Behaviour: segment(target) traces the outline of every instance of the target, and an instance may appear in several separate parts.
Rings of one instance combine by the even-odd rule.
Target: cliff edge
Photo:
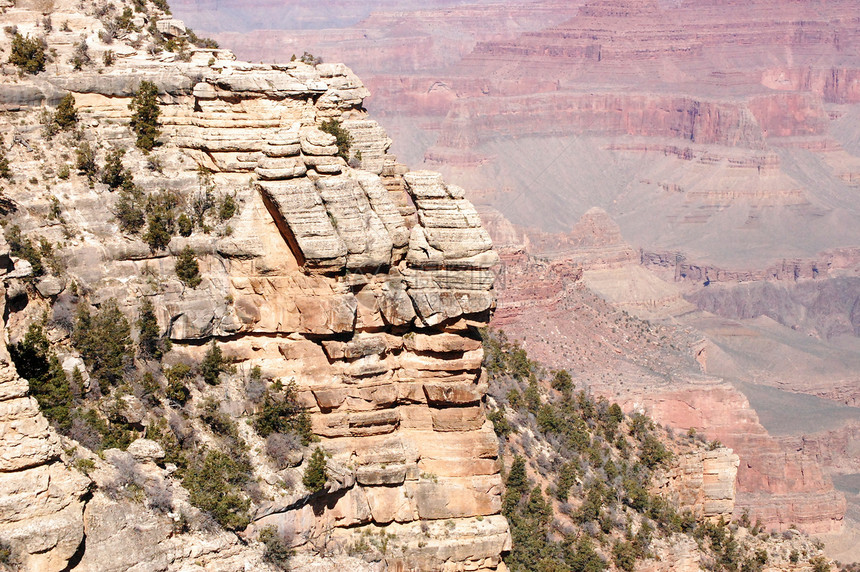
[[[39,73],[26,73],[7,62],[0,84],[4,146],[10,169],[3,191],[7,238],[5,338],[20,357],[25,349],[65,372],[49,378],[68,389],[68,424],[54,416],[51,430],[7,358],[1,490],[47,498],[36,515],[7,503],[0,512],[0,528],[15,560],[32,569],[235,569],[241,562],[270,567],[274,545],[313,569],[312,553],[341,559],[343,569],[497,570],[511,540],[501,508],[498,443],[484,412],[485,391],[480,335],[495,304],[492,243],[462,191],[432,172],[409,172],[386,153],[391,140],[361,107],[368,90],[344,65],[297,61],[281,66],[248,64],[198,39],[159,4],[101,4],[81,12],[77,3],[56,1],[49,8],[20,2],[4,11],[3,55],[15,53],[15,41],[38,39],[49,61]],[[207,535],[201,493],[229,462],[245,468],[235,488],[236,501],[222,517],[229,530]],[[151,150],[142,149],[134,114],[152,85],[159,117]],[[122,325],[114,339],[123,349],[112,374],[94,357],[110,334],[97,330],[98,319],[117,309],[109,323]],[[310,423],[301,440],[266,412],[285,403],[298,405],[289,422]],[[70,127],[55,120],[71,95],[76,119]],[[307,477],[323,458],[322,481]],[[26,463],[12,452],[32,448]],[[256,538],[276,539],[264,548]]]

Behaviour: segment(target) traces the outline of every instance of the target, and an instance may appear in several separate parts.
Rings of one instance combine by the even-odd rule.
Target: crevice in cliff
[[[87,541],[86,533],[84,532],[80,543],[75,552],[69,560],[65,568],[60,572],[69,572],[77,568],[78,565],[82,562],[86,549],[86,539]]]
[[[292,231],[277,207],[267,195],[267,194],[260,189],[259,193],[266,208],[284,240],[300,266],[303,270],[307,271],[306,264],[306,259]]]

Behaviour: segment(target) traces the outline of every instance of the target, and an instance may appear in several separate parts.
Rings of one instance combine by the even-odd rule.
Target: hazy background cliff
[[[337,10],[319,10],[319,3],[174,2],[174,12],[250,60],[284,61],[308,51],[327,60],[345,61],[363,77],[373,95],[364,102],[395,139],[393,149],[407,164],[428,164],[468,190],[501,252],[508,251],[496,321],[543,358],[677,427],[697,427],[734,446],[740,455],[739,502],[778,529],[798,522],[815,532],[836,534],[827,545],[844,559],[856,559],[857,465],[858,388],[860,384],[860,202],[860,45],[857,1],[724,3],[700,0],[683,2],[630,1],[485,3],[455,2],[337,4]],[[588,307],[570,285],[580,284],[616,309],[688,333],[691,363],[617,336],[618,328],[599,314],[589,328]]]

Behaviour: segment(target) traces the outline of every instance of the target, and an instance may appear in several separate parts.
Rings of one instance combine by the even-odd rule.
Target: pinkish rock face
[[[269,19],[263,33],[241,34],[254,23],[241,23],[220,39],[248,58],[284,61],[305,48],[327,59],[346,60],[363,76],[374,96],[367,101],[398,141],[394,150],[413,164],[425,161],[474,190],[491,189],[480,198],[532,233],[565,231],[594,204],[603,207],[617,221],[625,238],[646,249],[667,247],[715,261],[767,263],[780,256],[813,255],[823,248],[860,244],[860,213],[845,203],[836,207],[844,217],[837,226],[819,218],[812,207],[834,193],[848,193],[860,165],[850,154],[855,140],[851,107],[860,101],[860,58],[852,49],[858,34],[848,23],[857,9],[856,0],[828,4],[826,17],[806,3],[778,3],[781,19],[773,21],[774,2],[741,3],[727,8],[714,1],[688,2],[675,6],[637,2],[560,3],[549,1],[499,7],[399,4],[396,13],[386,1],[365,7],[373,13],[360,21],[328,23],[338,30],[313,31],[313,20],[298,18],[298,33]],[[811,149],[825,165],[812,179],[797,176],[800,158],[784,149]],[[183,2],[174,9],[192,22],[204,23],[225,8]],[[751,205],[779,218],[790,207],[799,221],[759,225],[744,224]],[[528,200],[514,200],[500,189],[528,195]],[[790,231],[798,224],[807,229],[802,238]],[[348,4],[343,13],[362,17]],[[571,135],[585,144],[570,146]],[[834,156],[844,146],[850,156]],[[716,209],[735,215],[715,217]]]
[[[373,4],[373,13],[358,23],[332,23],[337,30],[269,30],[258,34],[222,33],[218,39],[250,58],[283,61],[304,50],[353,64],[373,94],[368,103],[397,142],[392,149],[410,164],[428,164],[468,189],[497,245],[516,247],[504,256],[506,278],[494,324],[510,329],[530,350],[558,367],[581,368],[585,378],[618,398],[641,404],[638,392],[653,397],[652,412],[675,426],[705,428],[740,454],[739,504],[751,507],[776,526],[801,522],[811,531],[838,528],[842,503],[819,468],[804,456],[777,462],[786,451],[765,432],[741,394],[724,388],[685,389],[699,405],[690,410],[670,388],[652,389],[658,377],[682,370],[777,385],[856,405],[860,354],[856,348],[858,286],[835,281],[858,274],[860,237],[858,118],[860,114],[860,35],[853,23],[860,6],[857,0],[830,1],[825,12],[808,3],[693,0],[673,5],[655,2],[534,2],[524,5],[450,7]],[[594,325],[617,309],[575,293],[583,266],[585,283],[630,311],[658,313],[668,307],[711,341],[692,340],[685,357],[672,352],[656,336],[648,352],[637,346],[639,333],[624,338]],[[671,285],[650,278],[628,288],[619,277],[639,262]],[[191,22],[200,17],[201,27],[218,8],[182,3],[174,8]],[[839,451],[855,450],[855,437],[820,439]],[[598,361],[615,362],[624,379],[600,379],[619,374]],[[816,447],[816,457],[840,465]],[[536,262],[528,253],[549,259]]]

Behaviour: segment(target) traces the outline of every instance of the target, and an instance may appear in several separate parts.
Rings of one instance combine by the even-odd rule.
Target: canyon
[[[478,328],[486,324],[494,304],[492,267],[499,260],[473,206],[436,172],[407,170],[386,153],[391,140],[361,107],[367,89],[344,64],[270,66],[240,62],[227,50],[195,48],[186,58],[141,49],[148,22],[170,38],[184,38],[184,25],[151,6],[134,30],[105,42],[105,31],[118,13],[81,13],[75,3],[57,4],[45,40],[56,52],[54,64],[38,77],[7,72],[0,82],[5,132],[15,134],[5,152],[10,168],[2,196],[11,216],[3,245],[5,296],[2,393],[3,416],[2,541],[19,565],[32,570],[163,570],[194,566],[214,570],[275,569],[258,538],[274,534],[285,550],[299,548],[298,564],[328,568],[338,562],[347,569],[505,569],[500,556],[511,545],[508,524],[499,511],[502,487],[497,439],[483,409],[482,349]],[[127,357],[121,388],[83,366],[79,342],[83,307],[99,315],[111,307],[136,331],[149,300],[164,369],[140,355]],[[188,467],[170,443],[187,438],[202,456],[208,480],[219,481],[217,454],[234,454],[254,474],[246,523],[222,529],[198,509]],[[80,376],[70,428],[37,409],[38,390],[16,375],[6,345],[20,370],[49,350],[63,378]],[[280,460],[272,460],[272,445],[253,429],[263,406],[286,387],[308,419],[306,446],[288,440]],[[149,154],[135,147],[132,110],[143,87],[151,84],[159,113],[160,142]],[[158,225],[151,205],[167,196],[175,209],[195,209],[200,223],[160,244],[148,242]],[[46,104],[52,108],[70,93],[82,130],[45,135],[40,118]],[[71,172],[67,160],[89,148],[96,163],[120,160],[116,176],[133,183],[118,190],[83,170]],[[42,12],[18,5],[5,11],[4,21],[26,37],[46,29]],[[229,362],[204,383],[190,381],[191,366],[215,350]],[[111,52],[111,65],[73,69],[68,59],[83,35],[91,58]],[[134,210],[135,192],[147,197],[147,233],[130,232],[121,212]],[[318,127],[331,119],[351,134],[352,168],[339,153],[336,138]],[[322,453],[327,476],[315,491],[304,477],[314,456]],[[138,439],[121,446],[107,447],[104,440],[124,426]],[[179,271],[183,253],[191,252],[196,281]],[[172,394],[169,377],[178,370],[187,381]],[[51,349],[37,349],[40,331]],[[212,215],[217,196],[222,214]]]
[[[282,66],[246,63],[219,48],[139,49],[147,41],[186,39],[185,26],[153,4],[137,15],[112,9],[81,13],[74,3],[54,3],[51,24],[37,7],[7,6],[2,50],[39,33],[52,53],[51,67],[40,74],[3,73],[0,85],[4,129],[12,138],[3,148],[2,329],[0,348],[0,499],[0,567],[33,570],[235,570],[240,568],[312,570],[507,570],[503,558],[513,550],[509,524],[502,514],[502,445],[487,414],[488,381],[481,333],[495,308],[499,256],[466,193],[431,170],[410,171],[387,152],[392,141],[361,105],[368,91],[346,65],[296,62]],[[730,517],[736,504],[737,454],[700,444],[684,444],[661,471],[654,494],[705,523]],[[821,552],[807,536],[777,543],[747,532],[749,542],[780,563],[803,550],[791,569],[809,571]],[[669,571],[704,559],[695,541],[659,538],[648,569]],[[595,210],[573,241],[596,249],[621,240],[617,232],[603,233],[607,215]],[[160,117],[150,150],[135,131],[147,88]],[[109,347],[122,350],[113,374],[104,370]],[[126,32],[105,36],[128,15]],[[337,145],[344,130],[349,136],[349,155]],[[549,277],[577,281],[581,270]],[[321,458],[324,476],[309,480]],[[90,64],[79,63],[82,41]],[[613,258],[631,258],[624,246]]]
[[[704,0],[669,3],[607,0],[594,2],[401,6],[397,11],[381,2],[353,23],[317,22],[309,28],[268,26],[249,35],[250,22],[212,30],[220,40],[248,58],[283,61],[304,51],[349,62],[365,78],[372,95],[366,103],[396,140],[393,149],[405,162],[430,166],[467,189],[501,253],[499,307],[493,321],[553,367],[565,367],[612,398],[623,399],[684,430],[695,427],[753,457],[739,469],[739,504],[779,529],[798,522],[815,532],[842,530],[843,499],[831,484],[854,470],[785,439],[771,411],[783,394],[758,392],[756,399],[743,397],[763,386],[856,407],[858,380],[858,211],[855,199],[860,165],[857,129],[860,61],[856,2],[762,2],[721,4]],[[648,328],[670,327],[685,357],[646,345],[647,351],[591,322],[594,293],[609,303],[600,312],[624,312],[652,321]],[[791,437],[846,448],[826,432],[852,432],[823,422]],[[218,13],[219,8],[187,0],[174,8],[191,22]],[[852,409],[838,418],[855,419]]]
[[[500,403],[484,367],[486,327],[502,328],[549,368],[569,370],[577,388],[619,403],[632,421],[647,413],[676,453],[661,471],[654,495],[710,524],[747,515],[778,536],[740,531],[780,569],[811,571],[820,549],[797,529],[834,538],[829,555],[855,559],[856,468],[857,274],[856,206],[844,193],[855,186],[852,44],[856,30],[851,2],[829,4],[826,18],[798,3],[771,27],[768,7],[743,5],[732,19],[706,1],[669,6],[646,2],[388,5],[346,4],[336,11],[303,4],[230,7],[237,28],[294,23],[311,13],[300,33],[217,34],[255,64],[197,38],[159,2],[80,7],[70,0],[5,2],[3,56],[24,38],[42,38],[48,58],[38,75],[4,62],[0,84],[4,159],[2,276],[0,550],[26,569],[79,570],[279,569],[278,553],[296,570],[499,570],[513,551],[511,525],[503,514],[505,480],[513,466],[507,453],[553,452],[526,430],[506,444],[490,418]],[[107,316],[127,329],[125,350],[119,382],[103,372],[83,334]],[[647,570],[695,569],[706,560],[692,538],[667,535],[655,539]],[[769,391],[805,395],[831,415],[828,423],[785,431]],[[219,32],[225,20],[222,4],[184,2],[173,9],[203,32]],[[69,424],[43,394],[42,378],[21,379],[40,360],[67,393]],[[138,132],[142,95],[151,85],[160,133],[147,150]],[[755,41],[798,50],[789,66],[744,57]],[[372,64],[366,85],[331,49]],[[716,66],[749,70],[769,66],[760,86],[753,71],[696,79]],[[820,52],[842,54],[838,68],[804,68]],[[294,426],[266,434],[271,407]],[[70,129],[57,118],[68,101],[77,114]],[[289,62],[291,50],[325,56]],[[229,488],[201,501],[212,482]],[[351,27],[335,41],[326,25]],[[536,456],[526,473],[542,484]],[[538,404],[557,397],[545,387]]]

